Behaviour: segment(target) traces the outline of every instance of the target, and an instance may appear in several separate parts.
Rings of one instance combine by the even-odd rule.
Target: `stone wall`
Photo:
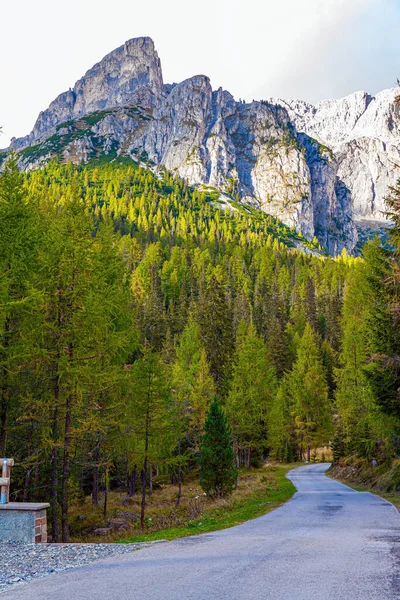
[[[9,503],[5,505],[0,505],[0,542],[11,541],[18,541],[26,543],[47,543],[47,512],[48,504],[15,503]]]

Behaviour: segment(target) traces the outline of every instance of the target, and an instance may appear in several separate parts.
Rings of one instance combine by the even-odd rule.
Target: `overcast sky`
[[[26,135],[31,129],[37,116],[58,94],[72,86],[95,62],[129,38],[146,35],[153,38],[162,62],[165,82],[179,81],[203,72],[210,77],[214,88],[222,86],[246,101],[274,96],[305,99],[314,102],[330,97],[340,97],[361,89],[374,93],[394,85],[400,73],[400,0],[204,0],[196,3],[184,0],[1,0],[0,61],[0,120],[4,133],[0,140],[0,147],[7,146],[10,137]]]

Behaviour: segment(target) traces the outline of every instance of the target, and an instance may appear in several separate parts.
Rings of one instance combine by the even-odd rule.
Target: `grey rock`
[[[98,528],[94,529],[93,534],[96,535],[101,536],[105,536],[112,532],[112,528],[110,527],[106,527],[108,528]]]
[[[162,166],[184,178],[192,185],[206,185],[218,188],[221,192],[250,203],[277,217],[310,239],[314,236],[333,254],[338,254],[345,248],[351,252],[358,246],[358,229],[356,222],[368,221],[383,225],[387,223],[385,196],[400,174],[400,89],[386,90],[374,97],[362,91],[338,100],[327,100],[315,105],[297,100],[272,99],[248,104],[236,101],[230,93],[221,89],[213,91],[209,79],[201,74],[177,84],[164,85],[160,61],[151,38],[144,37],[130,40],[106,56],[68,91],[63,93],[39,116],[30,135],[12,142],[11,148],[20,150],[20,166],[25,169],[37,168],[46,163],[55,153],[54,140],[60,140],[63,161],[86,162],[101,152],[112,158],[120,155]],[[23,152],[34,144],[34,152]]]
[[[108,521],[108,525],[111,530],[125,530],[129,529],[129,525],[124,518],[113,518]]]
[[[140,519],[140,515],[139,514],[128,511],[120,511],[118,514],[121,519],[132,520],[136,520]]]

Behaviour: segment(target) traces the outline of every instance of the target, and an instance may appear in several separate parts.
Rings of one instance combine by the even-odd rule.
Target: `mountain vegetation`
[[[200,483],[210,496],[227,496],[235,485],[237,470],[261,465],[267,456],[285,462],[316,459],[317,452],[331,444],[336,460],[351,456],[389,466],[399,451],[400,339],[399,335],[400,185],[392,189],[389,201],[394,223],[389,247],[376,240],[366,245],[363,257],[340,256],[333,258],[267,214],[225,198],[211,188],[194,188],[169,172],[140,167],[135,161],[94,162],[81,166],[51,162],[43,169],[21,174],[11,156],[0,176],[0,444],[1,454],[15,457],[12,498],[23,501],[51,500],[51,540],[67,542],[70,536],[71,506],[90,496],[92,505],[107,514],[110,490],[124,489],[128,498],[140,494],[142,529],[146,523],[146,503],[160,477],[178,484],[177,506],[181,500],[183,480],[200,470]]]

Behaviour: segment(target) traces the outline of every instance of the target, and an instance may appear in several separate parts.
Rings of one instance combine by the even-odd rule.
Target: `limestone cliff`
[[[345,247],[352,252],[358,242],[357,221],[386,221],[384,198],[388,188],[399,177],[400,153],[400,90],[387,90],[373,97],[361,91],[341,100],[327,100],[314,106],[305,102],[271,99],[247,104],[235,101],[230,93],[221,89],[213,91],[209,79],[201,74],[178,84],[164,85],[159,57],[150,38],[138,38],[129,41],[106,56],[68,91],[58,96],[38,118],[31,133],[27,137],[12,141],[11,147],[19,151],[21,166],[26,169],[38,167],[55,155],[66,161],[85,162],[101,154],[111,160],[121,154],[136,160],[162,166],[186,179],[192,184],[214,186],[236,198],[253,203],[295,228],[307,238],[315,237],[335,255]]]

